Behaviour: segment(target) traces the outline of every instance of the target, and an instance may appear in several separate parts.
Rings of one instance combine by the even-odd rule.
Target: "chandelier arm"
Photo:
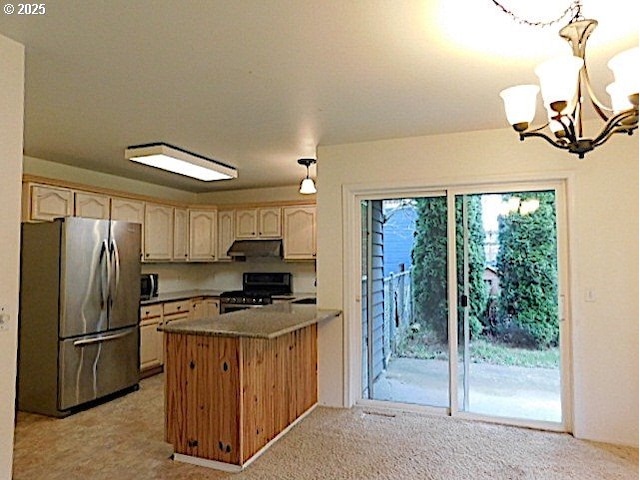
[[[531,131],[529,132],[524,132],[520,133],[520,139],[523,140],[529,137],[538,137],[542,138],[555,147],[561,149],[566,150],[570,149],[568,144],[559,143],[555,141],[545,134],[538,131]]]
[[[599,141],[594,141],[592,146],[596,147],[601,145],[607,141],[613,134],[620,133],[626,133],[631,135],[636,128],[637,130],[637,126],[630,129],[621,126],[617,126],[609,130],[606,135],[600,134],[598,137]]]
[[[549,122],[548,122],[544,124],[535,128],[533,127],[529,129],[522,133],[529,133],[538,132],[548,127],[549,126]]]
[[[580,73],[581,79],[585,86],[591,103],[594,109],[598,114],[602,120],[607,121],[609,120],[610,116],[605,113],[605,111],[612,113],[613,112],[612,108],[609,108],[598,99],[590,83],[587,68],[586,61]]]
[[[627,125],[621,124],[624,120],[636,118],[637,120],[638,110],[632,109],[627,111],[621,112],[611,118],[605,125],[601,132],[593,140],[594,147],[603,143],[615,133],[625,133],[632,134],[632,132],[638,128],[637,121],[633,124]]]

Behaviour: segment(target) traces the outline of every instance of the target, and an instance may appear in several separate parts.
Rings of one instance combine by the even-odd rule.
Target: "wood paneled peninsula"
[[[234,312],[208,319],[184,320],[159,327],[165,334],[165,440],[173,446],[175,460],[231,471],[239,471],[246,467],[272,443],[314,408],[317,402],[317,323],[341,315],[339,310],[322,310],[313,305],[282,304]]]

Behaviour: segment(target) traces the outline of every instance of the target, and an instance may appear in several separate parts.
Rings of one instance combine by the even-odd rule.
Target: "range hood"
[[[236,258],[253,258],[257,257],[282,258],[283,255],[282,240],[278,239],[254,239],[250,240],[237,240],[233,242],[226,255]]]

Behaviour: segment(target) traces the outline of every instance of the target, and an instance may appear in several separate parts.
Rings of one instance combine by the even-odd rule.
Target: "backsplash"
[[[142,273],[159,273],[159,293],[167,293],[184,290],[200,289],[231,290],[242,289],[242,272],[291,272],[293,276],[293,288],[294,292],[312,293],[316,291],[315,282],[316,278],[315,267],[314,263],[286,263],[278,260],[264,261],[251,260],[244,262],[178,264],[160,263],[150,264],[146,263],[142,264]]]

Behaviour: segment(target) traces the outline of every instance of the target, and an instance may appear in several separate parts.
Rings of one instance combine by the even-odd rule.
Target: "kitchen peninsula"
[[[176,322],[160,327],[165,334],[165,440],[174,446],[174,459],[229,471],[242,471],[274,441],[316,406],[317,398],[317,323],[341,315],[339,310],[318,310],[316,306],[283,303],[260,308],[243,310],[211,318]]]

